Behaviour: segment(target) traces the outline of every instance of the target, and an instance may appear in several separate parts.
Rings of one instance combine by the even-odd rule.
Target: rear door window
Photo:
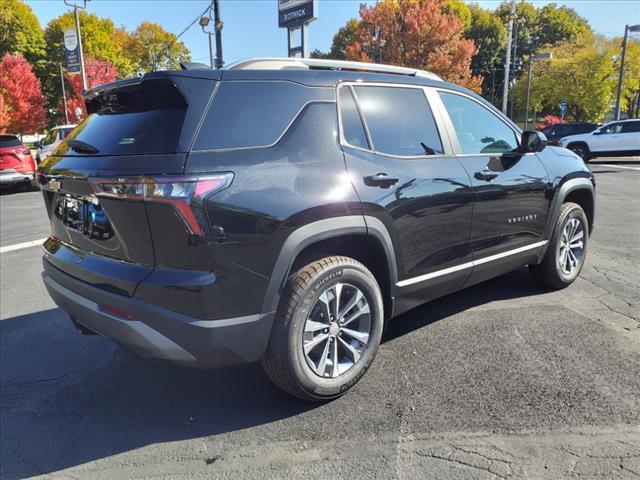
[[[409,88],[378,86],[354,86],[360,108],[370,133],[373,151],[398,156],[420,156],[442,154],[443,148],[434,118],[423,90],[418,88]]]
[[[0,148],[4,148],[17,147],[22,145],[21,141],[16,136],[12,135],[0,135]]]
[[[640,121],[631,121],[629,122],[624,122],[622,125],[622,133],[635,133],[640,132]]]
[[[222,82],[215,96],[194,144],[193,150],[211,150],[270,146],[278,140],[312,96],[310,88],[290,82],[283,81],[261,82],[228,81]]]

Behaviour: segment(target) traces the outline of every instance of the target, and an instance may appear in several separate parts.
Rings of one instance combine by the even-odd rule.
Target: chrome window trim
[[[444,269],[396,282],[396,287],[404,287],[436,278],[487,263],[541,247],[547,244],[548,240],[543,240],[535,243],[482,258]]]
[[[368,153],[396,159],[407,160],[423,160],[443,158],[450,158],[453,152],[447,152],[449,145],[444,139],[440,128],[441,126],[431,104],[427,91],[427,87],[422,85],[408,84],[401,84],[390,82],[347,81],[338,83],[336,87],[336,102],[338,106],[338,117],[339,137],[340,145]],[[407,156],[391,154],[375,150],[366,119],[362,113],[358,97],[353,86],[389,87],[396,88],[406,88],[418,90],[422,90],[428,105],[431,111],[440,141],[444,152],[440,154],[428,155],[407,155]],[[371,148],[367,149],[349,144],[344,137],[344,131],[342,121],[342,112],[340,107],[339,92],[340,88],[349,88],[351,92],[365,130],[370,147]]]
[[[453,123],[446,107],[438,93],[437,100],[440,104],[444,114],[444,118],[447,125],[447,130],[451,132],[452,137],[451,140],[454,150],[455,157],[488,156],[500,156],[506,153],[516,153],[514,152],[473,153],[465,153],[463,152],[458,139],[458,135],[454,127]],[[518,145],[520,145],[522,132],[518,128],[507,121],[491,109],[469,94],[448,88],[443,87],[432,87],[437,93],[442,92],[462,96],[474,102],[483,108],[492,115],[499,121],[508,127],[514,134]]]

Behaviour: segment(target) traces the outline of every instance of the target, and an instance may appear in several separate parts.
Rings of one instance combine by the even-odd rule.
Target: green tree
[[[131,63],[124,53],[124,45],[119,41],[122,37],[122,30],[117,29],[110,18],[99,18],[96,14],[84,11],[80,12],[80,25],[84,58],[91,58],[97,61],[105,61],[114,66],[121,78],[130,76],[133,71]],[[50,21],[45,30],[45,38],[47,46],[47,67],[41,79],[43,84],[43,91],[48,104],[52,121],[58,118],[59,100],[62,96],[59,73],[59,64],[66,65],[63,33],[70,28],[75,28],[73,12],[67,12],[62,15]]]
[[[45,57],[45,41],[43,31],[37,18],[30,7],[19,0],[2,0],[2,8],[0,8],[0,56],[9,53],[13,55],[22,55],[26,60],[35,65],[38,70],[43,67],[43,61]]]
[[[621,111],[625,113],[627,117],[636,117],[640,116],[640,41],[634,38],[629,38],[627,44],[623,82],[621,94]],[[611,51],[615,58],[614,69],[619,73],[620,63],[620,57],[622,40],[621,36],[610,40],[609,45]]]
[[[360,21],[356,19],[349,19],[344,26],[339,29],[337,33],[333,36],[331,48],[329,52],[325,53],[319,50],[314,50],[311,54],[311,58],[319,58],[345,60],[346,58],[346,47],[355,41],[357,32],[361,25]]]
[[[471,17],[470,25],[465,31],[465,38],[472,40],[478,48],[478,53],[472,58],[471,65],[474,76],[484,76],[482,88],[482,93],[485,98],[494,100],[499,96],[502,74],[504,52],[506,48],[507,32],[499,17],[492,12],[475,4],[469,6]]]
[[[190,52],[184,43],[178,40],[176,36],[155,23],[145,21],[139,24],[137,28],[132,32],[124,42],[125,54],[135,71],[141,71],[145,72],[158,70],[179,69],[179,63],[191,60]]]
[[[463,29],[467,30],[470,26],[472,21],[472,15],[470,7],[464,1],[460,0],[444,0],[442,8],[444,14],[453,13],[460,19]]]
[[[576,11],[565,6],[558,7],[555,3],[551,3],[542,7],[538,12],[535,31],[536,35],[535,39],[536,43],[535,48],[539,48],[545,45],[553,45],[559,42],[566,41],[574,41],[578,36],[591,31],[589,24],[584,18],[578,15]]]
[[[565,118],[574,121],[603,121],[610,108],[615,91],[616,74],[610,42],[601,36],[597,36],[588,32],[581,35],[574,41],[565,41],[547,49],[553,56],[550,61],[538,62],[534,64],[530,93],[529,117],[533,112],[558,114],[558,106],[561,100],[566,100],[568,104]],[[522,75],[512,90],[512,94],[517,106],[523,111],[526,104],[527,76]]]

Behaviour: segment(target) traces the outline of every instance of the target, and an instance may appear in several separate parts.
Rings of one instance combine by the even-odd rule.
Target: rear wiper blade
[[[91,144],[82,141],[76,140],[68,140],[66,144],[77,153],[87,153],[94,154],[99,153],[99,150]]]

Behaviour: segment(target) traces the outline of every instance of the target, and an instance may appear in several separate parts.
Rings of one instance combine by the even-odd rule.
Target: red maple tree
[[[80,74],[70,74],[65,71],[65,77],[71,88],[67,90],[67,109],[70,123],[78,123],[87,116],[86,108],[82,96],[82,79]],[[90,89],[105,83],[115,81],[117,74],[117,69],[110,62],[101,60],[87,59],[85,62],[85,70],[87,82],[87,88]],[[61,99],[59,104],[60,120],[64,119],[64,109],[63,100]],[[76,109],[80,109],[80,115],[76,115]]]
[[[0,64],[0,132],[21,133],[29,134],[38,132],[45,126],[46,118],[40,81],[36,77],[30,63],[21,56],[6,53]]]
[[[463,38],[463,26],[458,16],[451,12],[447,13],[443,0],[379,0],[373,7],[362,3],[360,7],[361,25],[356,34],[354,40],[346,49],[347,59],[367,62],[380,61],[380,56],[383,63],[429,70],[448,80],[479,92],[483,77],[471,75],[471,59],[478,52],[474,41]]]

